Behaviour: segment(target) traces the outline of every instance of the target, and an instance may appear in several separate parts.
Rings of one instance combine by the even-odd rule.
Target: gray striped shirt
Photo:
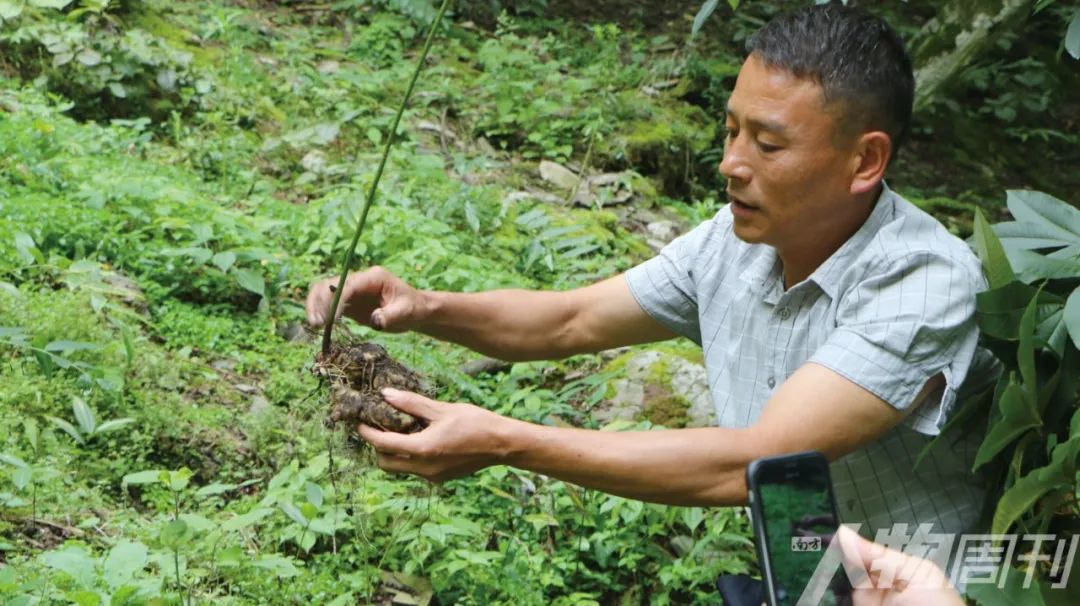
[[[807,361],[825,366],[873,393],[897,409],[909,408],[929,378],[942,373],[945,387],[877,441],[834,462],[831,467],[841,521],[863,524],[869,535],[894,523],[931,523],[938,532],[969,531],[979,517],[983,492],[970,470],[978,440],[962,440],[938,446],[916,471],[913,462],[924,445],[941,429],[956,406],[962,383],[971,375],[983,383],[992,377],[984,371],[971,371],[975,361],[990,361],[977,348],[978,331],[974,321],[976,292],[985,287],[980,265],[965,243],[947,232],[936,220],[885,187],[868,219],[848,241],[803,281],[784,291],[781,263],[773,247],[740,241],[732,232],[732,216],[728,207],[663,249],[658,256],[626,272],[629,288],[643,309],[667,327],[701,345],[719,425],[738,429],[754,425],[773,391]]]

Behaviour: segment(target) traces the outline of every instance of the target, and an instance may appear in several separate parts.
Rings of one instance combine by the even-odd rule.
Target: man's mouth
[[[748,214],[759,210],[757,205],[747,202],[739,197],[728,192],[728,198],[733,207],[733,211],[742,214]]]

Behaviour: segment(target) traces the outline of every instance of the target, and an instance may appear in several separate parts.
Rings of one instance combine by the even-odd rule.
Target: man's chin
[[[733,229],[734,235],[742,241],[751,244],[755,244],[764,243],[764,235],[760,229],[754,226],[748,225],[740,225],[740,221],[736,219],[733,224]]]

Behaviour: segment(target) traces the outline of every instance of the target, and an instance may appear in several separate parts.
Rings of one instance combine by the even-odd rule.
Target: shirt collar
[[[831,298],[835,298],[839,288],[839,280],[843,273],[850,265],[850,259],[861,252],[893,214],[895,204],[891,189],[882,181],[882,190],[869,216],[856,232],[803,282],[812,281]],[[750,247],[755,254],[751,261],[740,274],[740,278],[756,291],[764,293],[766,302],[776,302],[783,294],[782,277],[782,265],[774,247],[764,245],[755,245]]]
[[[870,214],[866,220],[854,234],[806,279],[815,283],[831,298],[836,298],[841,276],[851,265],[851,259],[860,254],[877,234],[883,225],[894,215],[895,205],[894,196],[888,186],[882,180],[882,190]]]

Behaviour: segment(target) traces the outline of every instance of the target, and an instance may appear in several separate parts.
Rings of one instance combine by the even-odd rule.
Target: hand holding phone
[[[867,606],[886,604],[898,606],[962,606],[964,602],[947,577],[933,562],[878,545],[858,535],[857,531],[839,524],[827,461],[820,453],[809,452],[757,460],[748,466],[747,479],[756,543],[767,603],[772,606],[813,604]],[[897,571],[886,586],[879,587],[877,571]]]

